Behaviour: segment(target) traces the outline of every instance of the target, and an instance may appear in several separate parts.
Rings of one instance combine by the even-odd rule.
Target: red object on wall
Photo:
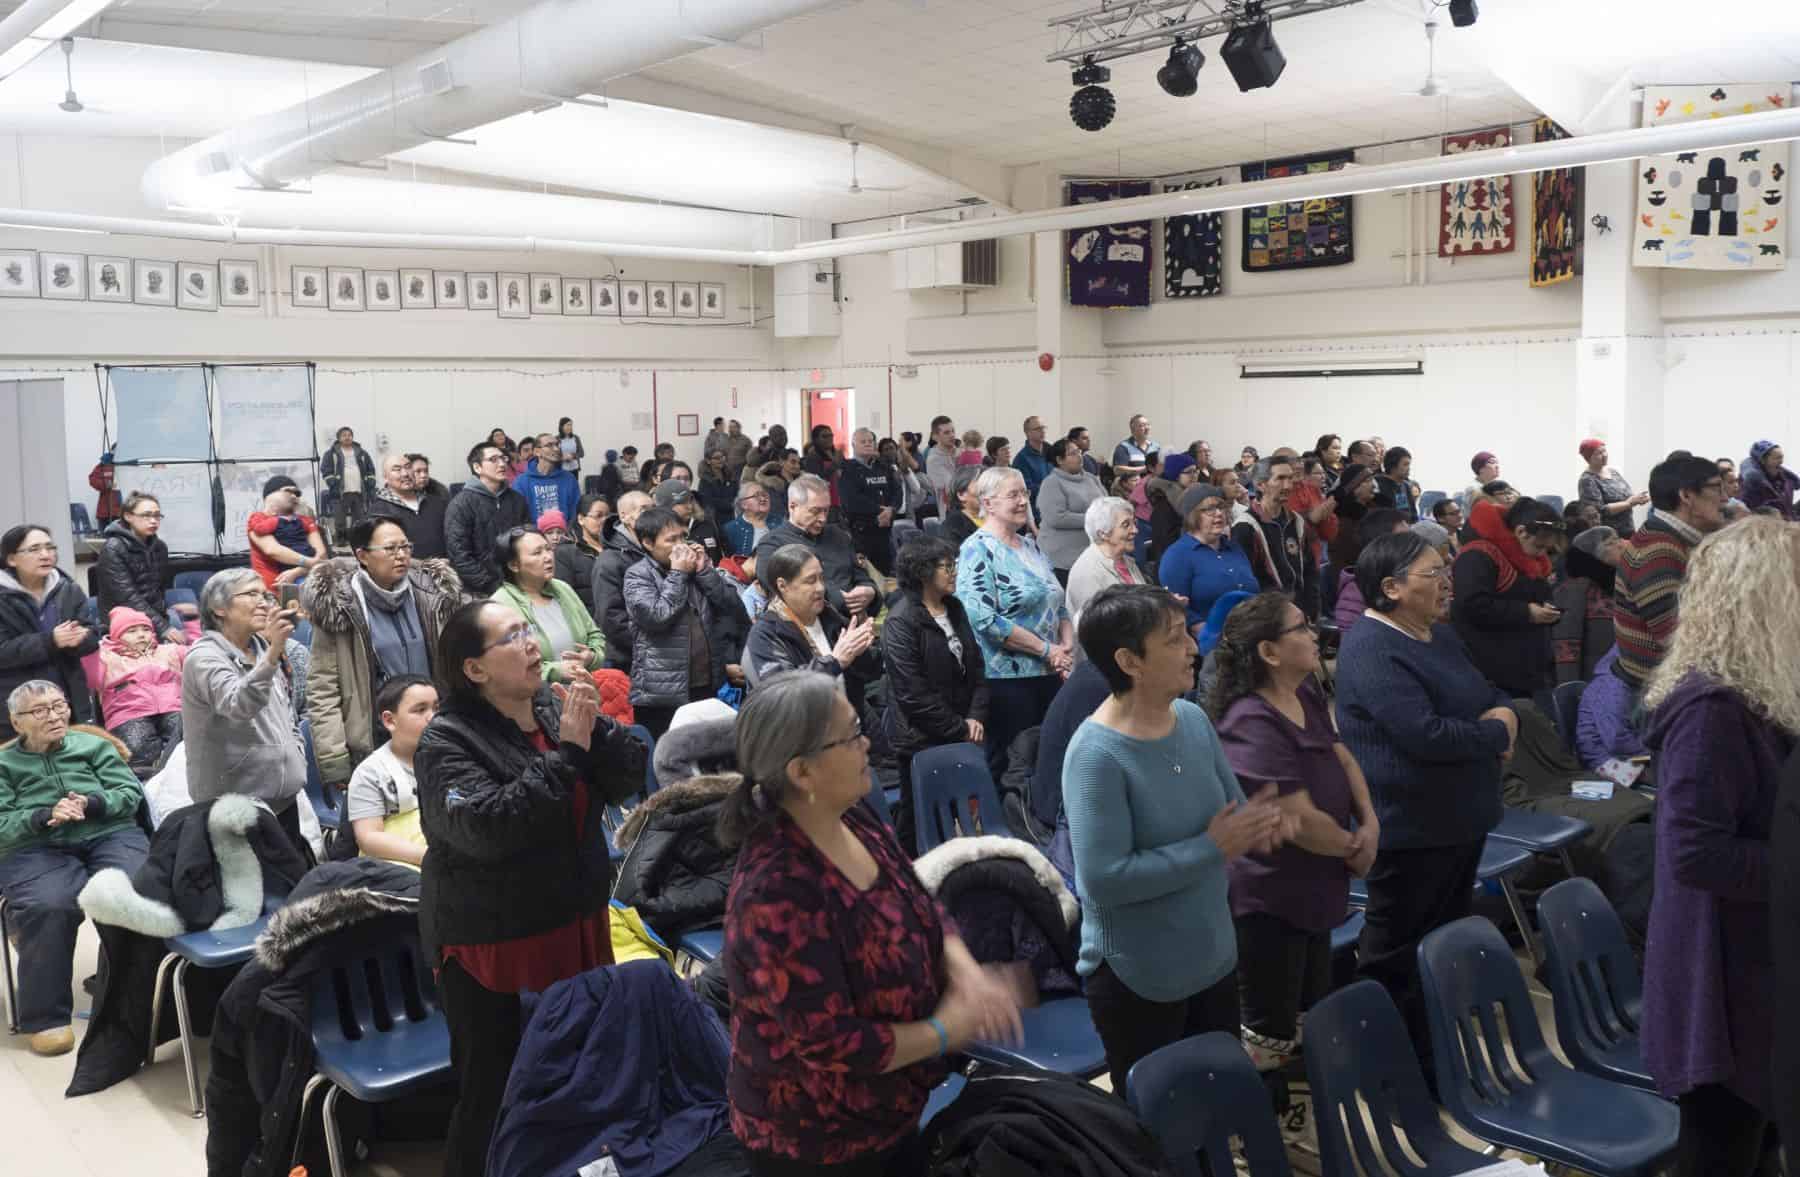
[[[807,433],[809,438],[812,429],[822,424],[832,427],[835,448],[842,453],[848,453],[851,430],[850,413],[850,390],[842,388],[812,388],[805,391],[807,399]]]
[[[1050,353],[1046,352],[1039,355],[1038,360],[1039,368],[1046,373],[1054,369],[1055,363],[1055,357]]]

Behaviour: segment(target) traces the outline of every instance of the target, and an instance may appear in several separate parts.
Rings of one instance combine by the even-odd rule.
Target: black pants
[[[989,717],[986,726],[986,757],[990,771],[997,788],[1005,769],[1008,750],[1013,740],[1022,732],[1041,724],[1063,681],[1058,674],[1048,674],[1026,678],[989,678]],[[1036,815],[1045,825],[1053,825],[1055,816]],[[1023,836],[1025,831],[1013,831]]]
[[[1361,976],[1379,981],[1388,991],[1401,1012],[1428,1080],[1433,1074],[1429,1035],[1417,969],[1417,945],[1430,931],[1471,913],[1472,893],[1484,840],[1443,847],[1380,850],[1367,880],[1369,900],[1359,950]]]
[[[892,1148],[869,1154],[852,1161],[827,1165],[793,1161],[746,1149],[753,1177],[918,1177],[926,1172],[929,1159],[925,1151],[921,1134],[915,1130]]]
[[[1779,1171],[1774,1156],[1772,1125],[1762,1112],[1721,1084],[1706,1084],[1679,1096],[1680,1136],[1673,1169],[1674,1177],[1774,1177]]]
[[[303,834],[299,814],[299,800],[291,799],[287,809],[275,812],[276,822],[288,836],[296,851],[309,867],[317,865],[318,860],[310,844]]]
[[[1229,974],[1209,988],[1178,1002],[1157,1002],[1140,996],[1117,977],[1105,962],[1086,982],[1086,996],[1092,1020],[1104,1046],[1114,1094],[1124,1099],[1128,1072],[1138,1060],[1160,1048],[1192,1036],[1217,1031],[1238,1035],[1240,1028],[1237,976]]]
[[[1065,590],[1067,587],[1070,573],[1070,569],[1056,568],[1052,570],[1058,582]]]
[[[508,1077],[521,1040],[523,1026],[521,1004],[516,994],[500,994],[487,989],[468,975],[453,959],[443,963],[438,978],[439,996],[451,1037],[452,1066],[459,1083],[458,1099],[449,1119],[444,1166],[445,1177],[484,1177],[488,1151]]]
[[[848,519],[848,529],[852,537],[854,546],[858,553],[867,557],[884,576],[891,576],[893,572],[893,556],[891,538],[891,527],[878,526],[878,516],[855,516]]]
[[[129,764],[134,774],[141,780],[148,780],[154,773],[166,750],[182,739],[181,712],[175,711],[125,721],[112,729],[113,734],[125,742],[130,752]]]
[[[1254,912],[1236,918],[1239,993],[1244,1027],[1260,1036],[1292,1043],[1298,1036],[1300,1013],[1327,995],[1330,987],[1330,932],[1307,932],[1270,913]]]

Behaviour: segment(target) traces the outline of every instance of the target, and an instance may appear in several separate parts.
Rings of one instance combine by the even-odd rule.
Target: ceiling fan
[[[1437,58],[1437,36],[1440,26],[1436,20],[1428,17],[1421,22],[1427,45],[1427,75],[1417,87],[1407,87],[1401,90],[1403,94],[1426,98],[1465,97],[1486,96],[1497,92],[1501,88],[1491,76],[1472,71],[1439,73]]]
[[[850,152],[850,178],[847,187],[840,188],[836,183],[819,182],[815,186],[831,190],[840,190],[851,196],[858,196],[868,193],[905,191],[906,185],[886,186],[861,184],[859,174],[859,154],[861,143],[852,138],[849,142]]]
[[[72,56],[75,45],[74,37],[63,37],[60,42],[65,64],[65,80],[66,86],[64,100],[57,105],[61,110],[71,113],[79,113],[91,109],[79,100],[72,81]]]

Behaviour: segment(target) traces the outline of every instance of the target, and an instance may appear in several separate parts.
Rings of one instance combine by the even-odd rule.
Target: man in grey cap
[[[686,482],[672,479],[659,484],[653,495],[656,506],[669,509],[686,522],[689,541],[702,545],[710,559],[716,562],[726,554],[717,524],[706,516],[697,498]]]

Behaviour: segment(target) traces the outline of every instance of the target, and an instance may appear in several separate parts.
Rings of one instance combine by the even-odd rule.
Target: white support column
[[[1068,359],[1072,356],[1098,357],[1102,350],[1101,310],[1070,307],[1065,293],[1064,232],[1035,233],[1032,238],[1037,350],[1055,357],[1054,369],[1042,375],[1042,413],[1051,429],[1050,441],[1072,422],[1089,425],[1097,447],[1111,431],[1104,414],[1111,414],[1110,393],[1098,371],[1103,362],[1098,359]],[[1062,178],[1040,165],[1022,170],[1014,182],[1013,203],[1020,211],[1057,207],[1062,203]]]

